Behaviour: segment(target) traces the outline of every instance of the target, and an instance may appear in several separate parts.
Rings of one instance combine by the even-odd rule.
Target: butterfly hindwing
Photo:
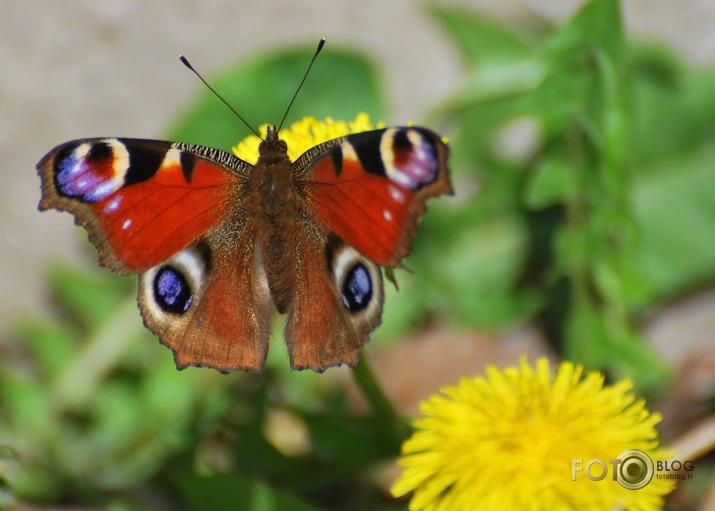
[[[413,239],[427,199],[438,194],[452,193],[447,168],[448,147],[437,134],[423,128],[413,127],[402,127],[377,130],[350,135],[318,146],[299,158],[294,164],[297,182],[313,218],[327,232],[332,232],[374,262],[382,266],[395,267],[410,252]]]
[[[342,364],[356,366],[359,358],[359,351],[371,332],[380,324],[383,304],[383,285],[380,267],[375,264],[336,237],[323,235],[308,223],[298,234],[296,241],[296,282],[294,302],[288,313],[285,335],[292,369],[311,369],[319,372],[329,367]]]
[[[249,165],[227,153],[194,145],[149,140],[104,138],[72,141],[55,148],[37,166],[44,187],[39,209],[55,208],[73,213],[77,223],[87,228],[91,240],[98,250],[101,264],[121,274],[131,274],[148,270],[182,250],[225,216],[232,200],[241,195]]]
[[[139,276],[138,302],[146,326],[160,337],[162,342],[174,352],[177,367],[206,366],[225,372],[239,369],[257,371],[262,369],[267,355],[271,313],[271,300],[260,245],[255,243],[257,229],[251,223],[238,232],[234,230],[235,226],[218,224],[215,231],[208,231],[207,236],[167,260]]]

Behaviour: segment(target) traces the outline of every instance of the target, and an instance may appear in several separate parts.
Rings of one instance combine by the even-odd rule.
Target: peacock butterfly
[[[292,162],[276,127],[269,127],[260,145],[255,166],[225,151],[187,143],[120,138],[94,138],[71,141],[54,148],[36,165],[43,185],[39,210],[53,208],[72,213],[98,251],[100,264],[122,275],[139,274],[138,305],[146,327],[173,351],[177,367],[206,366],[225,373],[235,370],[261,371],[266,360],[273,303],[281,314],[287,314],[285,337],[292,368],[319,371],[339,364],[357,365],[361,347],[381,321],[384,293],[380,266],[394,269],[409,252],[427,199],[436,195],[453,193],[447,170],[448,147],[436,133],[420,127],[395,127],[350,134],[314,146]]]

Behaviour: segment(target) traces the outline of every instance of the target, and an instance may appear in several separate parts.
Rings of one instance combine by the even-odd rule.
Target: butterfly
[[[67,142],[51,150],[36,166],[43,185],[39,210],[52,208],[73,213],[76,223],[84,227],[98,252],[100,264],[122,275],[139,275],[138,304],[144,323],[173,352],[177,367],[206,366],[225,373],[235,370],[261,371],[266,360],[273,303],[279,312],[287,314],[285,338],[292,368],[318,371],[341,364],[356,366],[360,349],[381,321],[384,298],[381,266],[394,269],[409,252],[428,197],[452,193],[447,166],[448,146],[436,133],[421,127],[394,127],[352,134],[319,144],[291,162],[275,127],[268,129],[255,166],[225,151],[188,143],[119,138],[91,138]]]
[[[396,268],[409,251],[428,198],[453,193],[447,166],[449,147],[436,133],[422,127],[395,127],[350,134],[315,145],[292,162],[288,156],[288,147],[275,126],[268,128],[259,146],[255,166],[229,153],[213,148],[180,142],[119,138],[93,138],[70,141],[51,150],[36,166],[43,185],[39,210],[55,209],[70,212],[86,230],[99,255],[100,264],[122,275],[139,275],[138,304],[145,326],[173,351],[176,367],[207,366],[222,372],[262,370],[267,356],[272,306],[287,317],[285,337],[292,370],[309,369],[319,372],[336,365],[357,366],[361,347],[381,321],[384,297],[381,267]],[[243,118],[214,91],[182,55],[181,60],[244,122]],[[326,41],[322,38],[308,70]]]

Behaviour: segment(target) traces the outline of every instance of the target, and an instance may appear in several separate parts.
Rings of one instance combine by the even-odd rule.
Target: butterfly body
[[[434,132],[413,127],[384,129],[349,135],[317,145],[291,163],[286,144],[272,128],[265,134],[255,166],[220,150],[189,144],[117,138],[75,140],[56,147],[37,166],[43,185],[42,210],[52,208],[69,211],[86,230],[99,252],[100,263],[119,273],[139,275],[138,304],[146,326],[174,351],[177,367],[208,366],[224,372],[240,369],[257,371],[263,368],[267,352],[272,306],[287,316],[285,337],[292,368],[320,370],[339,364],[357,365],[359,350],[382,319],[383,290],[380,266],[395,267],[408,252],[427,198],[452,191],[447,172],[447,147]]]

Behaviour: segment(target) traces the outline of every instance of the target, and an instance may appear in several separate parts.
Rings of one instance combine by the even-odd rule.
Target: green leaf
[[[531,294],[523,295],[515,293],[513,289],[523,268],[526,244],[526,233],[523,226],[516,217],[504,215],[487,222],[477,223],[469,228],[463,226],[461,235],[448,247],[449,259],[434,267],[430,284],[447,296],[449,306],[443,314],[456,316],[462,323],[479,325],[490,330],[498,330],[523,319],[527,313],[532,313],[539,302],[537,296]]]
[[[715,282],[715,188],[715,144],[710,143],[690,153],[664,162],[650,169],[649,174],[636,181],[634,203],[634,213],[642,232],[641,238],[643,251],[639,259],[653,286],[658,300],[664,301],[691,288],[700,287],[702,282]]]
[[[27,320],[17,328],[16,337],[31,350],[32,356],[39,366],[40,373],[50,381],[55,379],[69,362],[79,352],[82,335],[73,325],[60,324],[42,319],[32,321]]]
[[[113,315],[116,309],[124,300],[134,285],[130,279],[119,277],[107,271],[90,271],[62,266],[56,266],[51,269],[47,279],[52,292],[59,304],[85,327],[91,329],[97,327]]]
[[[178,478],[176,485],[179,490],[184,496],[191,509],[198,511],[210,510],[215,511],[234,511],[238,510],[253,511],[280,511],[288,509],[298,511],[319,511],[319,509],[300,500],[288,494],[278,491],[263,483],[247,479],[236,474],[226,474],[203,478],[184,476]]]
[[[529,110],[535,114],[547,114],[545,129],[549,133],[564,130],[564,123],[581,116],[581,121],[589,132],[597,130],[600,117],[610,114],[623,92],[624,42],[618,0],[592,0],[586,4],[551,37],[541,58],[545,76],[539,87],[526,99]],[[610,105],[602,102],[609,101]]]
[[[581,62],[593,55],[591,52],[599,51],[604,53],[611,59],[618,61],[622,53],[624,42],[619,0],[591,0],[583,5],[580,10],[555,33],[549,41],[547,49],[550,54],[555,67],[568,63],[573,65]]]
[[[567,335],[575,341],[568,344],[564,352],[564,358],[572,360],[577,360],[592,368],[607,368],[615,379],[630,378],[636,386],[642,389],[661,389],[669,376],[668,369],[646,342],[642,335],[628,328],[621,318],[614,317],[612,313],[605,313],[592,305],[584,302],[572,303],[572,310],[565,328]]]
[[[528,181],[525,193],[525,202],[528,207],[534,209],[540,209],[562,203],[575,197],[577,190],[576,174],[578,170],[561,158],[549,158],[542,162],[536,169]]]
[[[489,20],[482,16],[477,15],[470,9],[435,4],[429,7],[430,12],[441,25],[470,67],[479,67],[497,63],[501,66],[506,62],[528,59],[533,56],[536,46],[532,40],[537,38],[535,33],[528,34],[523,30],[519,31],[515,25],[508,26]]]
[[[671,62],[672,56],[651,56],[647,64],[636,59],[646,59],[641,52],[634,58],[637,74],[634,74],[634,87],[631,95],[634,108],[634,128],[636,136],[634,147],[634,161],[640,174],[660,173],[661,163],[665,160],[671,160],[679,155],[687,160],[701,146],[709,144],[715,137],[715,97],[712,93],[715,83],[715,71],[711,69],[693,69]],[[650,69],[658,64],[661,64],[658,74]],[[657,58],[656,64],[651,62]]]

